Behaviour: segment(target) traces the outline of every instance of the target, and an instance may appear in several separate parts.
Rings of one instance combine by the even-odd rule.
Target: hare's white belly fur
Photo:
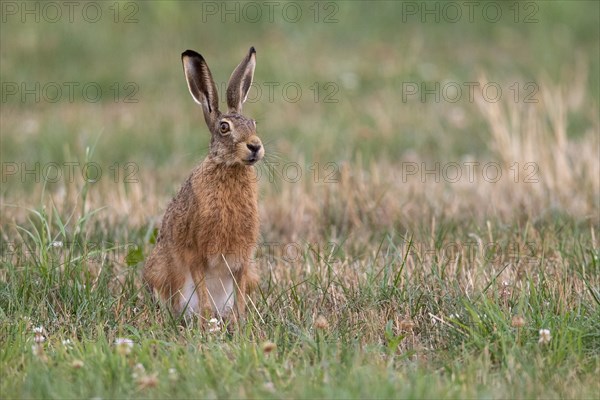
[[[185,309],[189,313],[196,313],[200,311],[198,291],[202,290],[202,286],[206,288],[207,299],[211,306],[213,312],[217,315],[221,317],[227,316],[233,310],[235,285],[233,273],[239,269],[240,265],[233,261],[233,257],[225,257],[218,255],[209,260],[209,264],[204,279],[203,285],[197,285],[189,272],[182,289],[182,297],[180,301],[180,309]]]
[[[186,312],[190,314],[199,312],[200,309],[199,304],[199,298],[196,292],[201,289],[196,285],[192,278],[191,273],[190,275],[189,271],[186,277],[185,282],[180,292],[181,296],[179,306],[179,310],[186,310]]]
[[[209,300],[211,304],[213,311],[220,316],[225,316],[233,310],[234,302],[234,293],[235,285],[233,273],[240,269],[241,265],[235,261],[235,257],[219,255],[209,259],[209,264],[205,278],[205,282]]]

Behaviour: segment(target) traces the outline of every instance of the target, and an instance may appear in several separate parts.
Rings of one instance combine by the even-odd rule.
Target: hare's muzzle
[[[248,165],[252,165],[262,159],[264,155],[264,148],[260,139],[256,136],[252,136],[246,143],[246,155],[244,158],[244,162]]]

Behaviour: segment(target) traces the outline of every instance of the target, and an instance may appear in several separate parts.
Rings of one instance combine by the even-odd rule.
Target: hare
[[[241,111],[252,82],[256,61],[256,51],[252,46],[247,55],[232,73],[226,91],[228,111],[224,114],[219,109],[217,89],[208,66],[203,57],[190,49],[182,54],[183,69],[189,90],[194,100],[201,105],[206,123],[211,134],[209,152],[205,159],[194,169],[177,194],[170,202],[164,215],[156,244],[144,267],[143,278],[157,298],[171,306],[174,311],[207,315],[224,319],[232,316],[242,318],[245,310],[246,294],[259,280],[251,259],[259,232],[257,181],[253,166],[264,157],[264,148],[256,132],[256,121],[242,115]]]

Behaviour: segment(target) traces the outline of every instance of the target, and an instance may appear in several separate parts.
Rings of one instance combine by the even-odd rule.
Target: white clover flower
[[[35,337],[34,335],[34,339],[35,343],[40,344],[46,341],[46,337],[44,336],[45,330],[43,326],[38,326],[40,327],[34,327],[33,330]]]
[[[221,321],[216,318],[211,318],[208,322],[208,328],[209,326],[208,332],[210,333],[219,332],[221,329]]]
[[[548,344],[551,340],[551,333],[549,329],[540,329],[539,332],[539,339],[538,343],[544,345]]]
[[[115,344],[117,348],[117,350],[120,354],[125,355],[130,354],[132,349],[134,345],[134,343],[131,339],[125,338],[118,338],[115,340]]]
[[[125,345],[129,347],[133,347],[134,342],[130,339],[126,338],[116,338],[115,340],[115,344],[118,345]]]
[[[132,378],[135,379],[141,378],[141,377],[145,375],[145,368],[142,363],[137,363],[134,367],[133,369]]]
[[[178,374],[176,369],[174,368],[169,368],[168,373],[168,377],[170,381],[174,382],[178,380]]]

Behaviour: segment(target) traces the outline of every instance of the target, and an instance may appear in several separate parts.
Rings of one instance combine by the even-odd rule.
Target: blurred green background
[[[517,96],[516,104],[523,105],[527,95],[540,96],[536,89],[548,83],[569,86],[584,78],[584,101],[592,105],[570,113],[568,135],[578,137],[596,120],[599,91],[599,5],[598,1],[482,2],[470,9],[461,2],[236,2],[154,1],[150,2],[75,2],[71,17],[66,6],[54,1],[54,8],[43,2],[3,2],[0,55],[2,89],[1,132],[1,155],[3,162],[60,162],[83,158],[84,149],[97,143],[93,158],[103,165],[131,162],[152,170],[162,167],[187,169],[205,155],[209,137],[199,107],[191,100],[183,76],[179,54],[186,49],[194,49],[205,56],[216,80],[221,86],[252,44],[258,51],[255,87],[243,111],[258,120],[260,133],[269,153],[287,160],[341,161],[390,159],[399,160],[412,155],[443,161],[458,157],[487,156],[488,130],[474,103],[469,101],[466,82],[477,82],[482,76],[502,87],[502,97]],[[451,82],[465,89],[457,102],[429,97],[422,103],[417,95],[403,101],[403,84],[409,82],[430,88]],[[94,87],[103,90],[97,102],[86,101],[83,86],[92,83],[88,97],[95,97]],[[22,96],[22,83],[42,95],[39,103],[32,94]],[[47,100],[56,96],[53,84],[64,89],[55,103]],[[2,192],[23,183],[7,180]],[[75,84],[72,102],[64,84]]]
[[[599,333],[598,173],[600,54],[600,1],[349,1],[337,2],[61,1],[0,1],[0,154],[2,169],[0,192],[0,339],[1,397],[42,398],[218,397],[259,398],[377,397],[440,398],[562,398],[597,397]],[[140,272],[169,199],[208,150],[209,136],[200,107],[190,98],[179,57],[188,48],[204,55],[222,92],[230,74],[252,45],[258,50],[255,80],[243,113],[257,120],[268,161],[295,162],[305,168],[302,182],[261,181],[261,237],[256,258],[262,276],[247,328],[232,337],[203,331],[157,309],[141,285]],[[505,172],[503,181],[435,179],[402,181],[403,163],[459,162],[497,160]],[[75,182],[32,179],[52,163],[69,172],[68,163],[78,163]],[[104,174],[101,182],[86,184],[78,176],[88,148]],[[471,100],[467,85],[475,85],[476,98],[481,100],[481,81],[502,89],[496,106]],[[135,347],[126,359],[112,346],[116,338],[133,338]],[[513,179],[512,164],[535,166],[535,181],[526,182],[528,169],[521,168],[521,179]],[[156,382],[133,379],[141,363]],[[549,347],[539,343],[539,329],[552,329]],[[288,243],[301,250],[297,259],[287,261]],[[331,326],[321,331],[315,324],[321,314]],[[42,331],[44,325],[47,342],[31,347]],[[323,179],[334,164],[334,183]],[[267,340],[275,351],[254,345]],[[312,179],[318,162],[322,179]]]

